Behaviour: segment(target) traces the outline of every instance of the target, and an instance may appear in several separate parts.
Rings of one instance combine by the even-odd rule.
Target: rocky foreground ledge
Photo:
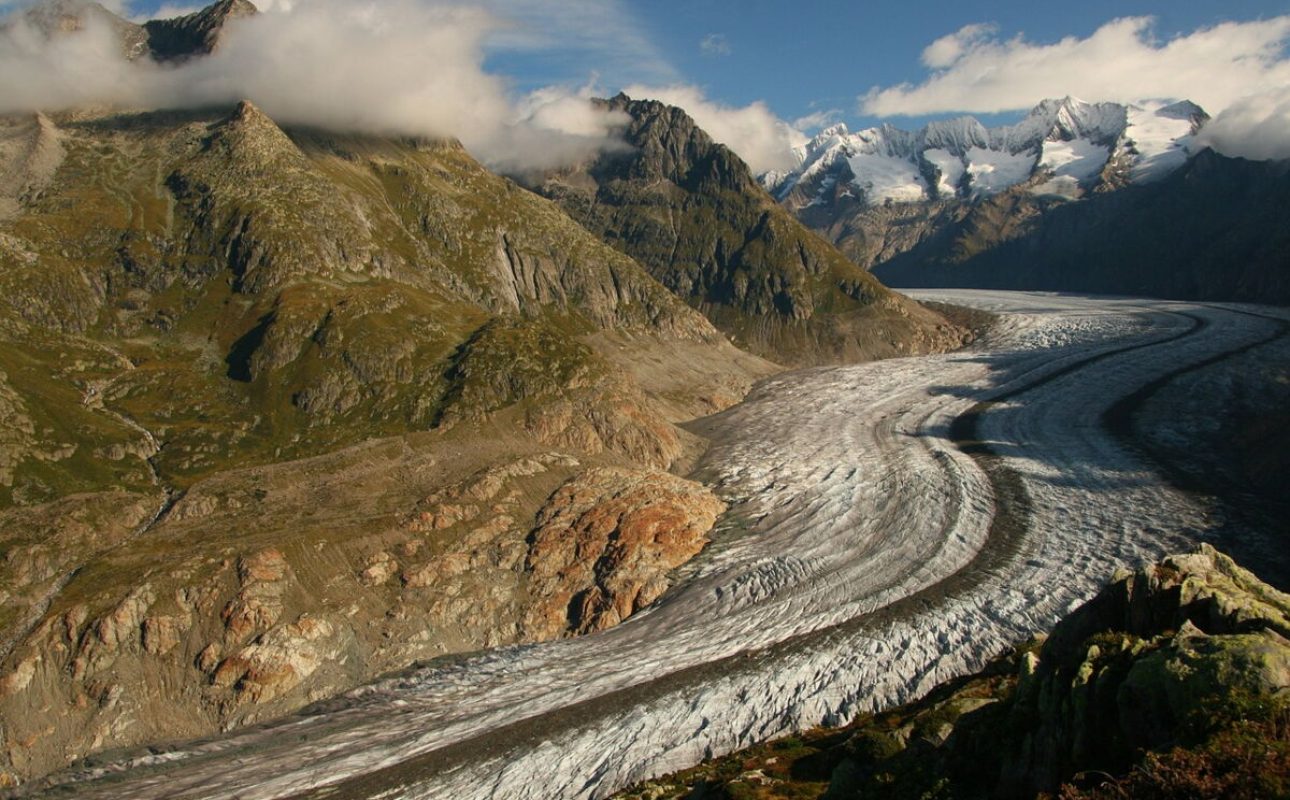
[[[844,729],[818,730],[756,747],[632,789],[618,797],[655,800],[669,798],[1030,797],[1056,795],[1063,798],[1182,797],[1269,798],[1290,796],[1290,597],[1268,586],[1210,546],[1169,558],[1136,572],[1121,571],[1098,596],[1062,620],[1049,635],[1027,644],[977,674],[943,686],[919,702],[855,721]]]

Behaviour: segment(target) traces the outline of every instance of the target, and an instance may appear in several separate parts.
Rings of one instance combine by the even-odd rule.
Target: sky
[[[718,140],[727,143],[757,170],[784,168],[792,160],[791,147],[827,124],[842,120],[854,129],[887,122],[910,129],[930,120],[970,112],[989,124],[1014,120],[1041,99],[1071,94],[1090,100],[1194,99],[1216,116],[1216,139],[1234,153],[1290,158],[1290,0],[1007,2],[761,0],[369,0],[261,0],[265,20],[245,27],[214,63],[167,71],[105,62],[111,49],[91,31],[80,44],[34,42],[11,31],[0,36],[0,112],[59,102],[170,106],[248,96],[283,120],[459,137],[475,152],[497,166],[572,159],[609,143],[616,120],[587,112],[586,98],[624,90],[682,105]],[[189,10],[182,1],[104,0],[114,10],[135,20]],[[2,10],[30,0],[0,0]]]

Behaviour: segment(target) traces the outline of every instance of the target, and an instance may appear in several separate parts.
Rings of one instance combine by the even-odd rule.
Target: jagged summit
[[[221,0],[192,14],[170,19],[148,21],[144,26],[148,33],[149,47],[154,58],[159,61],[175,61],[211,53],[217,48],[224,31],[224,27],[229,21],[259,14],[258,8],[248,0]]]
[[[1186,161],[1186,145],[1208,118],[1195,103],[1090,103],[1070,96],[1042,101],[1017,124],[990,129],[971,116],[932,122],[917,131],[905,131],[888,124],[852,133],[843,125],[830,126],[797,151],[801,164],[795,171],[762,175],[762,183],[792,209],[844,201],[865,206],[957,198],[980,199],[1028,182],[1036,192],[1074,197],[1101,187],[1158,180]]]

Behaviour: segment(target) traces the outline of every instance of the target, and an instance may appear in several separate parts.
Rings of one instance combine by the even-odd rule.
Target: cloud
[[[825,109],[812,112],[796,119],[790,123],[792,128],[804,133],[821,129],[841,120],[843,116],[842,109]]]
[[[806,137],[772,112],[764,102],[758,101],[743,107],[732,107],[708,100],[698,87],[683,85],[656,87],[634,85],[625,88],[623,92],[636,99],[654,99],[682,108],[716,141],[726,145],[743,159],[755,173],[793,168],[798,163],[792,148],[805,142]]]
[[[1256,160],[1290,159],[1290,87],[1239,99],[1230,105],[1202,129],[1195,142],[1196,148],[1211,147],[1218,152],[1231,157],[1240,157]]]
[[[725,34],[711,33],[702,38],[699,43],[699,48],[702,55],[710,57],[715,57],[728,56],[732,54],[732,48]]]
[[[159,66],[146,59],[128,62],[108,23],[90,14],[82,31],[48,38],[19,16],[0,35],[0,113],[103,105],[128,108],[182,108],[250,100],[279,122],[370,132],[458,138],[479,158],[495,165],[546,167],[575,160],[611,144],[617,120],[591,109],[579,89],[548,88],[515,100],[505,80],[484,70],[485,41],[511,24],[485,9],[411,0],[276,0],[260,15],[231,21],[219,49],[212,55],[176,66]]]
[[[962,27],[959,31],[936,40],[923,51],[921,60],[924,65],[933,69],[941,69],[953,66],[969,50],[978,45],[987,42],[992,35],[997,32],[997,26],[992,24],[973,24]]]
[[[991,113],[1026,109],[1045,98],[1072,95],[1090,100],[1131,102],[1151,98],[1191,99],[1214,114],[1241,97],[1290,85],[1290,62],[1285,58],[1290,29],[1290,15],[1265,20],[1223,23],[1164,41],[1153,39],[1151,17],[1127,17],[1108,22],[1086,38],[1068,37],[1052,44],[1031,43],[1022,36],[1001,40],[994,25],[970,25],[927,46],[921,60],[932,72],[922,83],[873,88],[859,100],[862,113],[880,116],[921,115],[951,112]]]

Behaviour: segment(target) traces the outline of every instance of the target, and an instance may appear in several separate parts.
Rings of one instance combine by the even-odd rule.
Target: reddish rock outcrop
[[[590,470],[565,483],[555,492],[538,515],[538,525],[531,537],[526,563],[532,597],[540,598],[525,619],[526,638],[541,639],[591,632],[611,627],[656,600],[668,588],[668,572],[696,556],[708,541],[707,534],[726,505],[702,485],[658,471],[639,471],[607,468]]]

